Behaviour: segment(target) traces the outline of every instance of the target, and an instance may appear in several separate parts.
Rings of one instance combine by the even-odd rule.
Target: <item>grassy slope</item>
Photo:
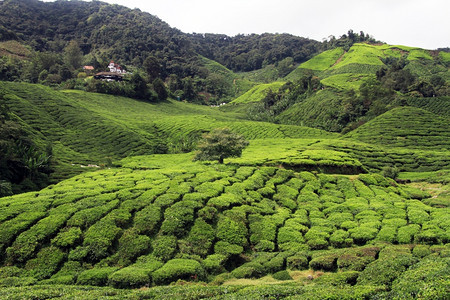
[[[258,122],[245,121],[241,119],[239,114],[225,113],[213,108],[172,101],[156,104],[131,99],[71,90],[65,91],[56,91],[44,86],[20,83],[0,82],[0,88],[6,92],[5,98],[12,109],[23,121],[36,141],[43,147],[50,142],[54,149],[54,155],[58,162],[57,172],[53,176],[57,180],[83,170],[80,165],[94,164],[99,165],[105,163],[107,158],[117,159],[132,155],[159,153],[172,150],[182,143],[190,136],[195,140],[201,133],[217,127],[227,126],[251,139],[268,137],[275,138],[322,137],[331,135],[321,130],[302,127]]]
[[[231,103],[238,104],[243,104],[262,101],[266,95],[268,91],[268,90],[272,90],[273,92],[277,92],[282,85],[286,83],[284,82],[275,82],[271,83],[265,84],[260,84],[252,88],[245,93],[239,97],[233,100]]]
[[[421,149],[450,150],[450,124],[448,118],[440,117],[423,109],[411,107],[401,107],[393,109],[361,126],[347,135],[347,137],[358,140],[391,147],[403,147]]]

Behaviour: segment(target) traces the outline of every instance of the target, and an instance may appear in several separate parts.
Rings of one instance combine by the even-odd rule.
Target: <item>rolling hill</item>
[[[392,110],[344,136],[306,127],[242,120],[243,115],[172,100],[156,104],[119,97],[68,90],[56,91],[40,85],[1,82],[5,99],[38,143],[52,142],[55,146],[55,158],[65,168],[80,168],[78,164],[101,161],[106,156],[115,159],[111,167],[95,168],[69,178],[38,191],[0,198],[0,296],[37,295],[86,295],[75,286],[89,286],[89,297],[103,292],[117,298],[158,296],[182,299],[187,294],[217,296],[224,295],[224,289],[235,281],[240,282],[228,291],[235,297],[245,294],[258,298],[275,294],[309,299],[318,294],[330,293],[353,298],[375,296],[401,297],[414,292],[441,297],[439,278],[445,280],[449,236],[448,217],[448,189],[444,180],[438,183],[439,190],[425,190],[399,184],[376,173],[387,167],[395,167],[402,171],[439,171],[449,168],[448,152],[442,120],[429,121],[435,115],[419,108],[405,107]],[[251,142],[240,158],[228,158],[225,164],[192,162],[193,153],[155,154],[155,149],[177,152],[189,136],[195,140],[201,132],[224,126],[245,135]],[[423,141],[441,135],[441,140],[433,149],[401,139],[392,145],[377,141],[377,128],[390,128],[394,137],[396,125],[412,118],[417,121],[417,126],[407,125],[411,132],[421,133]],[[411,287],[414,269],[428,275],[431,290],[420,284]],[[176,280],[187,285],[182,292],[177,287],[159,288]],[[201,287],[197,281],[211,283],[212,287]],[[245,280],[257,285],[252,291]],[[434,265],[435,274],[425,266]]]
[[[102,2],[66,1],[53,2],[0,0],[0,71],[0,106],[0,175],[21,166],[24,172],[12,183],[0,176],[0,205],[0,299],[9,299],[373,299],[447,299],[450,280],[450,141],[449,53],[378,43],[362,34],[322,43],[286,34],[241,35],[234,37],[212,34],[185,34],[149,14]],[[86,62],[100,64],[118,59],[127,65],[150,91],[158,83],[169,92],[168,100],[135,99],[85,91],[92,82],[87,73],[73,70],[65,83],[49,83],[46,76],[64,74],[64,49],[70,40],[77,40]],[[203,134],[225,126],[249,141],[240,157],[226,158],[223,164],[212,161],[192,161]],[[160,70],[156,80],[152,81],[140,66],[148,56]],[[43,189],[34,185],[40,166],[46,166],[49,177]],[[130,87],[128,78],[121,83],[96,82],[117,89]],[[199,105],[182,101],[187,89],[194,95],[192,100],[209,105]],[[22,189],[6,189],[14,183]]]

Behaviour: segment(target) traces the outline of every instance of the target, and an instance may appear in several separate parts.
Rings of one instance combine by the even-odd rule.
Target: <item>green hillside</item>
[[[285,84],[285,82],[272,82],[274,83],[264,84],[260,84],[252,88],[242,95],[233,100],[231,103],[238,104],[244,104],[254,102],[259,102],[263,100],[269,90],[270,90],[276,93],[279,89],[281,86]]]
[[[385,44],[360,31],[320,42],[287,34],[242,34],[232,37],[221,34],[184,33],[146,12],[96,1],[74,1],[0,0],[0,299],[358,299],[448,299],[450,282],[450,80],[448,52]],[[111,81],[98,79],[98,72],[105,71],[112,59],[127,72]]]
[[[0,286],[22,286],[37,284],[73,284],[107,286],[118,288],[168,284],[175,280],[225,282],[232,279],[259,278],[270,274],[276,280],[278,272],[288,269],[285,275],[293,282],[305,282],[304,288],[295,293],[320,292],[324,289],[333,289],[335,282],[342,282],[344,289],[364,295],[385,292],[405,294],[398,286],[410,282],[407,269],[411,266],[418,268],[431,258],[439,266],[444,263],[449,238],[448,209],[429,206],[419,200],[431,197],[421,190],[400,186],[380,175],[336,176],[292,171],[275,167],[256,167],[228,165],[207,165],[189,162],[186,155],[138,157],[134,161],[141,166],[132,169],[133,159],[127,159],[122,167],[83,174],[40,191],[0,199],[1,215],[1,250]],[[324,277],[311,285],[306,282],[307,273],[296,272],[307,269],[322,273]],[[437,282],[430,292],[439,295],[440,286]],[[23,289],[5,289],[17,295]],[[152,164],[156,162],[161,168],[154,170]],[[414,291],[425,292],[418,285]],[[148,168],[141,165],[146,159]],[[433,252],[433,257],[422,258]]]
[[[44,86],[20,83],[1,82],[0,86],[4,93],[6,102],[27,127],[38,144],[44,146],[51,142],[56,163],[56,172],[51,175],[55,182],[84,170],[80,165],[103,165],[109,160],[114,160],[131,155],[191,151],[196,144],[202,133],[218,127],[229,127],[242,134],[248,139],[269,138],[327,137],[333,135],[323,131],[304,127],[247,121],[241,119],[239,115],[221,112],[216,108],[194,105],[171,100],[163,103],[154,104],[122,97],[117,97],[71,90],[56,91]]]
[[[396,108],[372,120],[346,135],[346,137],[366,142],[392,147],[400,147],[426,149],[447,150],[450,148],[450,124],[448,118],[440,117],[428,111],[412,107]]]

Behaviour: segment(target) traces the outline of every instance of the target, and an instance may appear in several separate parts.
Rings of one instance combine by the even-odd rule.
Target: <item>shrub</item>
[[[152,273],[154,282],[159,285],[162,284],[167,284],[173,281],[181,279],[182,280],[201,280],[205,279],[205,274],[204,270],[199,262],[191,259],[172,259],[165,264],[159,269]]]
[[[239,279],[240,278],[258,278],[264,275],[265,273],[264,268],[261,264],[254,262],[248,262],[239,267],[234,269],[231,273],[232,276]]]
[[[426,245],[416,245],[413,249],[412,254],[413,252],[413,255],[418,257],[421,258],[422,258],[431,254],[430,246]]]
[[[77,243],[81,241],[82,233],[81,229],[78,227],[67,227],[63,229],[62,229],[54,239],[52,239],[52,244],[56,246],[63,247],[61,248],[70,247],[76,245]]]
[[[257,244],[260,240],[274,241],[275,239],[277,227],[269,216],[264,217],[258,214],[253,214],[248,217],[250,225],[249,225],[251,237],[250,235],[250,242],[253,244]]]
[[[190,201],[182,201],[175,204],[166,210],[164,214],[164,220],[160,228],[160,232],[167,235],[174,235],[178,237],[184,236],[187,232],[188,229],[194,220],[194,209],[198,204],[194,202]]]
[[[233,193],[225,193],[217,197],[212,198],[208,201],[207,205],[210,206],[217,208],[218,210],[222,210],[230,208],[231,206],[243,204],[243,200],[240,196]]]
[[[208,256],[203,260],[203,264],[207,272],[211,274],[217,274],[221,273],[225,271],[224,265],[227,259],[227,256],[222,254],[213,254]]]
[[[327,273],[321,276],[315,280],[317,284],[330,285],[334,286],[351,285],[355,285],[360,272],[354,271],[343,271],[345,272]]]
[[[271,197],[275,194],[275,190],[270,187],[266,187],[268,186],[261,188],[256,191],[262,196],[265,197]]]
[[[410,266],[416,262],[410,253],[406,253],[403,249],[397,247],[393,247],[390,249],[385,248],[381,251],[378,259],[369,264],[361,273],[358,279],[358,284],[365,285],[363,284],[382,285],[390,286],[393,280],[394,280]]]
[[[388,226],[383,226],[378,233],[376,237],[376,240],[384,241],[388,242],[393,243],[396,241],[396,227]]]
[[[307,269],[309,265],[308,262],[308,257],[306,253],[304,252],[299,252],[294,255],[287,258],[287,267],[292,270],[302,270]]]
[[[7,256],[8,261],[14,262],[12,261],[24,262],[30,258],[34,253],[39,244],[56,232],[67,220],[69,216],[68,214],[55,214],[42,219],[36,224],[26,231],[22,233],[17,237],[12,246],[7,249]]]
[[[174,257],[175,254],[177,250],[177,240],[175,236],[171,235],[158,235],[152,243],[153,253],[154,256],[162,260],[163,261],[167,261]]]
[[[372,175],[368,174],[360,174],[357,178],[365,184],[368,185],[377,185],[378,182],[377,181]]]
[[[408,217],[409,223],[416,224],[423,224],[430,219],[430,217],[427,212],[424,211],[420,209],[408,209]]]
[[[420,231],[420,225],[416,224],[408,224],[410,225],[403,226],[399,228],[398,227],[397,237],[397,241],[400,243],[406,244],[410,243],[413,239],[414,235]]]
[[[218,212],[218,210],[214,207],[210,206],[206,206],[204,207],[198,211],[198,217],[200,217],[204,219],[205,221],[214,222],[217,216]]]
[[[275,249],[275,243],[271,241],[265,240],[260,240],[254,247],[256,251],[264,252],[265,251],[274,251]]]
[[[121,231],[119,227],[115,226],[113,220],[105,218],[101,220],[92,226],[86,231],[83,245],[85,246],[88,251],[89,258],[93,260],[97,260],[105,257],[109,254],[108,250],[111,248],[114,241],[118,236]]]
[[[108,284],[116,288],[138,288],[147,285],[151,284],[151,279],[147,271],[130,267],[128,267],[117,271],[109,275],[108,280]]]
[[[347,231],[341,230],[337,230],[330,236],[330,240],[331,246],[332,246],[336,248],[350,247],[352,245],[353,241],[350,237],[349,239],[349,234]]]
[[[314,238],[307,241],[307,245],[313,250],[317,250],[326,249],[328,248],[328,241],[322,238]]]
[[[117,255],[119,259],[119,265],[127,265],[131,263],[135,258],[149,250],[151,246],[151,239],[147,236],[138,234],[138,232],[134,227],[125,231],[119,240],[118,250]]]
[[[414,238],[414,242],[416,243],[427,244],[432,245],[441,243],[441,237],[443,234],[442,230],[436,227],[434,228],[424,229],[423,228],[421,232],[415,234]]]
[[[84,271],[78,275],[77,282],[78,285],[88,285],[103,286],[107,284],[108,280],[108,276],[109,276],[117,270],[117,268],[113,267],[105,267],[101,268],[95,268],[88,270]]]
[[[234,221],[228,217],[221,217],[217,224],[217,232],[216,234],[217,238],[228,243],[243,246],[247,245],[247,229],[244,223]]]
[[[362,271],[368,264],[374,261],[378,253],[379,249],[375,247],[359,247],[361,248],[349,249],[339,256],[337,262],[339,269],[344,270]]]
[[[358,194],[355,189],[352,182],[348,178],[344,177],[339,177],[337,181],[337,188],[343,193],[345,198],[347,199],[356,197],[359,195]]]
[[[25,266],[25,268],[28,272],[29,276],[41,280],[45,278],[49,278],[58,268],[59,266],[66,257],[66,255],[63,251],[56,247],[50,246],[51,247],[42,248],[37,255],[37,257],[28,261]]]
[[[378,229],[376,228],[371,227],[367,226],[359,226],[361,227],[356,227],[349,230],[350,235],[356,244],[361,245],[365,244],[366,243],[371,240],[375,239],[376,236],[378,232]]]
[[[266,271],[266,272],[271,273],[277,272],[277,271],[285,269],[286,261],[286,257],[288,256],[287,252],[280,252],[274,257],[267,261],[262,263]]]
[[[195,222],[190,231],[186,241],[185,249],[180,249],[182,252],[190,254],[198,255],[202,257],[206,256],[208,254],[215,236],[215,233],[213,227],[207,223],[201,218],[196,218]]]
[[[337,268],[336,260],[337,262],[337,256],[334,254],[328,254],[326,255],[319,256],[317,257],[312,259],[309,263],[309,265],[312,269],[316,270],[331,271],[335,271]]]
[[[181,195],[177,193],[166,193],[157,197],[155,201],[154,200],[154,205],[159,207],[162,208],[166,208],[170,206],[176,202],[177,201],[181,199]]]
[[[419,262],[408,269],[397,278],[395,280],[392,285],[392,291],[389,296],[395,299],[444,299],[448,298],[448,266],[450,262],[448,258],[442,258],[430,256]]]
[[[134,219],[134,226],[138,232],[142,234],[151,235],[155,233],[158,225],[161,220],[161,208],[155,205],[148,205],[148,206],[136,213]]]
[[[244,250],[243,246],[231,244],[227,242],[222,241],[218,241],[214,246],[214,251],[216,254],[231,255],[236,255],[241,254]]]
[[[284,227],[280,228],[279,233],[278,231],[277,244],[281,244],[289,242],[303,243],[305,241],[301,232],[293,228],[284,226],[286,227]]]
[[[284,270],[280,271],[279,271],[273,274],[272,277],[277,280],[283,281],[288,280],[293,280],[293,279],[290,275],[288,271]]]

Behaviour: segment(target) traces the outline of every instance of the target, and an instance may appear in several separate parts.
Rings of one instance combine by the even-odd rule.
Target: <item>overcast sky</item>
[[[338,37],[352,29],[356,32],[363,31],[386,43],[413,46],[429,49],[435,49],[441,47],[450,47],[450,0],[306,0],[193,0],[101,0],[105,2],[118,4],[133,8],[137,8],[157,16],[171,26],[177,28],[186,33],[221,33],[233,36],[240,33],[244,34],[257,33],[288,33],[321,41],[331,35]]]

